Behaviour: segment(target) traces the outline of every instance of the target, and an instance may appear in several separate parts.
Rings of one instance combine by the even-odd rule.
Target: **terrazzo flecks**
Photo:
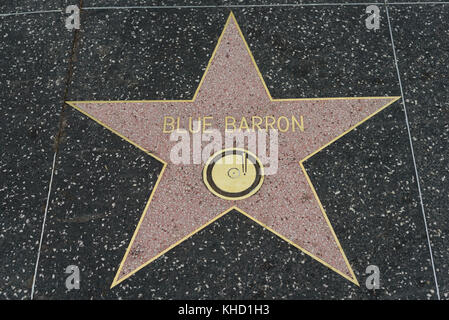
[[[195,98],[189,102],[121,102],[117,103],[97,102],[72,102],[74,106],[168,163],[159,184],[137,230],[117,275],[116,282],[124,279],[150,261],[230,208],[237,207],[288,240],[306,251],[349,279],[353,279],[352,271],[338,243],[298,162],[330,142],[361,121],[395,100],[396,98],[325,99],[291,100],[272,100],[265,88],[239,30],[237,23],[231,14],[211,63]],[[225,116],[250,118],[254,116],[290,117],[303,118],[304,130],[279,132],[279,171],[274,175],[267,175],[260,191],[248,199],[237,201],[223,200],[210,193],[201,180],[202,165],[173,165],[170,160],[170,152],[175,142],[170,141],[170,134],[163,133],[164,116],[179,117],[182,123],[188,123],[188,117],[213,117],[213,127],[225,133]]]
[[[449,86],[448,78],[449,70],[449,4],[438,6],[405,6],[391,8],[392,24],[392,30],[397,49],[398,61],[412,136],[417,166],[419,172],[423,202],[427,219],[429,233],[440,293],[441,299],[449,299],[449,248],[448,244],[449,234],[449,222],[447,214],[449,210],[449,185],[448,181],[449,161]]]
[[[61,94],[64,90],[67,60],[72,36],[54,16],[32,15],[30,16],[14,16],[0,17],[0,108],[1,112],[0,127],[0,299],[29,299],[31,290],[50,179],[54,150],[53,146],[59,114],[63,100]],[[9,3],[0,5],[1,7],[13,4]]]

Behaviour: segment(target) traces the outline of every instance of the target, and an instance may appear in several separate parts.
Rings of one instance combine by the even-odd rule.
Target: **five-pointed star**
[[[357,285],[357,280],[335,234],[302,163],[306,159],[351,130],[356,126],[395,101],[398,97],[293,99],[273,99],[270,94],[234,17],[231,13],[196,92],[192,100],[158,101],[72,101],[67,103],[165,164],[152,192],[112,284],[115,286],[175,246],[234,208],[239,211]],[[174,144],[163,131],[164,116],[180,117],[182,124],[190,117],[212,116],[215,122],[214,127],[224,132],[224,118],[230,115],[236,118],[269,115],[277,118],[281,116],[303,116],[305,132],[291,131],[279,132],[279,168],[277,174],[266,176],[260,191],[246,199],[232,201],[219,198],[207,190],[201,178],[204,164],[176,165],[170,162],[170,151]]]

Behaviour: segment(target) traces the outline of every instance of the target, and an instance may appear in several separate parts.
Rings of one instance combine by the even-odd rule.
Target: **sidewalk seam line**
[[[415,173],[415,177],[417,181],[418,192],[419,196],[424,223],[426,232],[427,240],[431,261],[433,272],[434,279],[438,300],[441,300],[440,295],[433,254],[425,211],[422,195],[419,175],[416,162],[413,144],[411,132],[408,117],[404,96],[403,88],[398,63],[394,41],[393,33],[391,25],[389,12],[388,7],[389,4],[387,0],[385,0],[385,6],[386,10],[389,29],[391,42],[396,70],[400,88],[405,119],[410,144],[411,152]]]
[[[31,291],[31,300],[33,300],[34,296],[37,272],[38,272],[38,268],[40,257],[42,244],[43,240],[44,232],[47,216],[52,186],[55,169],[55,166],[57,153],[55,150],[53,157],[53,161],[51,175],[49,184],[46,204],[42,226],[39,244],[37,258],[36,260],[34,273]]]
[[[84,7],[83,10],[117,10],[140,9],[196,9],[219,8],[253,8],[276,7],[315,7],[322,6],[320,7],[329,6],[358,6],[381,5],[386,5],[382,2],[369,2],[365,3],[308,3],[266,4],[242,5],[234,4],[224,5],[194,5],[178,6],[174,5],[170,6],[121,6],[99,7]],[[22,12],[0,13],[0,17],[4,17],[13,16],[34,14],[55,13],[63,13],[62,10],[54,9],[56,10],[50,10],[32,11]],[[390,5],[442,5],[449,4],[447,1],[426,1],[424,2],[394,2],[388,4]]]
[[[77,44],[79,40],[79,30],[75,30],[74,32],[70,54],[68,61],[68,63],[62,104],[61,113],[59,118],[58,131],[55,137],[53,146],[54,152],[52,170],[48,190],[48,192],[41,233],[34,273],[30,297],[32,301],[34,298],[35,289],[42,246],[49,205],[54,174],[56,167],[56,158],[59,153],[59,146],[61,142],[63,134],[65,119],[64,114],[66,107],[65,101],[67,100],[69,91],[69,87],[72,80],[73,72],[73,59],[75,55]],[[80,11],[82,10],[83,0],[80,0],[79,3]]]

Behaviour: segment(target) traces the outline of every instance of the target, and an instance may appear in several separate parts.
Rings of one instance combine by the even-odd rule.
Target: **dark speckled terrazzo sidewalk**
[[[70,50],[72,35],[64,28],[62,15],[55,16],[33,15],[34,16],[0,18],[0,87],[0,102],[2,113],[0,124],[0,204],[0,297],[4,299],[29,299],[45,208],[54,152],[54,139],[63,102],[62,96],[65,88],[66,65]]]
[[[403,106],[404,101],[407,109],[439,291],[442,299],[449,299],[449,226],[447,219],[449,196],[449,108],[447,75],[449,71],[449,5],[415,4],[411,5],[389,5],[390,20],[404,97],[305,162],[305,167],[360,285],[357,286],[237,211],[231,211],[113,288],[111,284],[162,168],[162,164],[74,109],[67,107],[61,117],[65,89],[70,101],[189,99],[193,96],[230,12],[230,8],[136,9],[83,10],[81,18],[82,25],[72,58],[74,68],[70,83],[66,83],[74,32],[65,30],[63,14],[55,13],[0,17],[0,102],[2,111],[0,145],[0,299],[30,299],[55,148],[55,135],[61,134],[34,290],[35,299],[437,299],[436,286]],[[401,96],[385,6],[380,4],[381,26],[376,32],[365,29],[365,6],[320,6],[297,7],[233,7],[233,11],[273,98]],[[26,1],[19,6],[0,5],[0,14],[9,12],[63,9],[67,1],[51,1],[42,6]],[[120,1],[84,0],[84,7],[110,6],[177,5],[177,1]],[[381,289],[371,291],[365,287],[366,268],[370,265],[379,266]],[[68,265],[78,265],[81,275],[80,289],[69,291],[65,285]],[[190,1],[189,5],[216,5],[219,1]],[[219,4],[254,4],[235,0]],[[324,3],[329,1],[316,0],[304,3]],[[292,3],[287,1],[257,3]]]

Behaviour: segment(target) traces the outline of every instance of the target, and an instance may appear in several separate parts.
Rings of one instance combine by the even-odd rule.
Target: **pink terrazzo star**
[[[302,165],[301,161],[330,143],[372,115],[395,101],[397,97],[368,98],[272,99],[259,72],[235,19],[231,14],[194,98],[188,101],[88,102],[68,102],[74,107],[134,144],[163,160],[166,164],[133,236],[112,285],[116,285],[218,217],[234,208],[245,214],[311,256],[358,285],[354,274]],[[304,132],[279,132],[279,169],[276,175],[267,175],[261,188],[257,193],[246,199],[235,201],[224,200],[210,193],[201,179],[204,164],[175,165],[170,162],[170,151],[175,142],[169,141],[169,135],[163,133],[164,116],[180,117],[183,124],[191,117],[213,116],[214,127],[224,132],[226,116],[250,118],[256,116],[270,115],[275,117],[296,115],[304,118]]]

